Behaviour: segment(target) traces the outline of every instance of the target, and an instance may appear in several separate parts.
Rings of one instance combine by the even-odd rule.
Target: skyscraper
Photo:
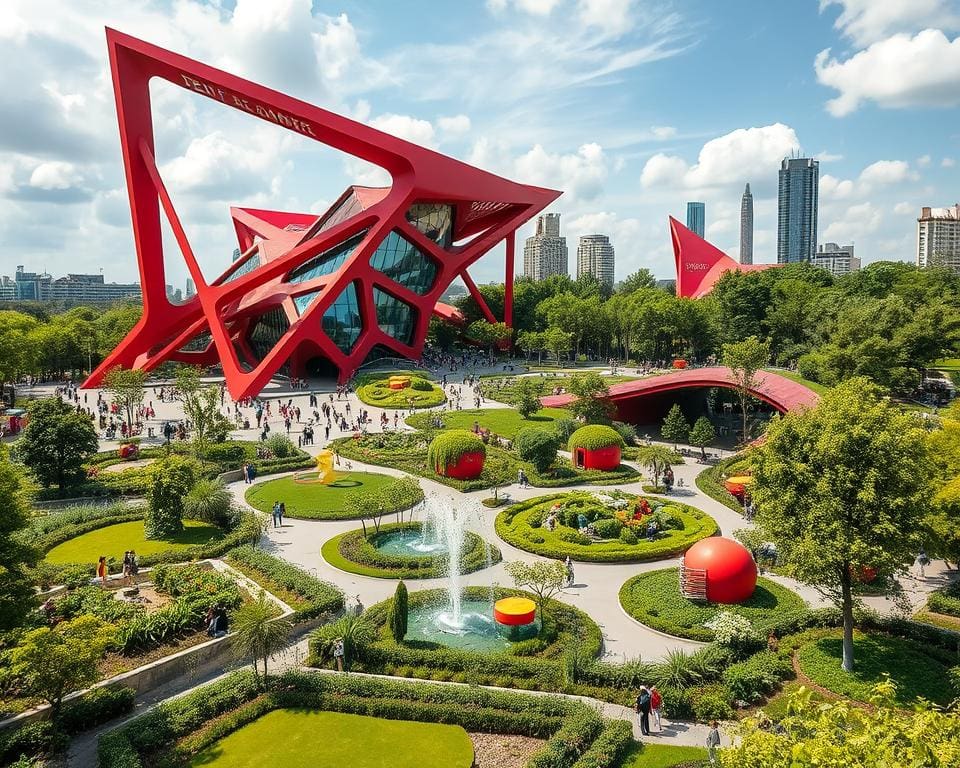
[[[917,266],[922,267],[945,267],[960,273],[960,203],[952,207],[944,208],[923,207],[918,221],[917,234]]]
[[[842,246],[831,242],[817,246],[818,250],[811,263],[815,266],[828,270],[837,278],[851,272],[859,271],[861,267],[861,259],[855,256],[855,245]]]
[[[816,253],[817,235],[819,162],[812,158],[784,158],[779,174],[778,215],[778,244],[777,249],[778,263],[799,262],[810,262]]]
[[[188,299],[192,297],[196,293],[194,281],[190,278],[186,278],[185,292],[184,296]]]
[[[586,274],[590,274],[597,278],[600,283],[612,289],[614,283],[615,261],[615,251],[607,235],[597,234],[580,236],[577,252],[577,279]]]
[[[687,206],[686,227],[699,236],[704,238],[705,226],[705,203],[701,202],[688,202]]]
[[[523,257],[523,274],[535,280],[541,280],[556,274],[568,274],[568,252],[565,238],[560,235],[560,214],[551,213],[538,216],[535,235],[525,241]]]
[[[740,264],[753,264],[753,198],[750,188],[750,184],[746,183],[745,190],[742,196],[741,202],[740,225]]]

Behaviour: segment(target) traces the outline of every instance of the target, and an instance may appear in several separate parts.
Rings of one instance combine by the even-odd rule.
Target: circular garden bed
[[[895,703],[906,708],[912,706],[919,696],[937,704],[946,706],[960,695],[957,682],[951,683],[950,667],[956,662],[955,655],[907,639],[881,634],[866,635],[858,631],[854,632],[854,671],[849,673],[842,670],[842,637],[837,630],[825,634],[821,633],[799,646],[796,652],[796,658],[800,671],[814,683],[831,692],[863,702],[869,702],[872,687],[887,677],[896,684]]]
[[[195,520],[183,520],[184,529],[173,537],[157,540],[145,538],[144,521],[140,519],[101,527],[69,539],[49,550],[44,557],[47,561],[56,565],[72,563],[95,564],[101,555],[121,560],[122,553],[131,549],[136,551],[138,558],[168,552],[180,551],[213,543],[223,539],[225,535],[223,530],[215,526]]]
[[[800,596],[779,584],[761,577],[751,598],[743,603],[732,605],[695,602],[682,596],[679,589],[679,575],[676,567],[639,574],[626,582],[620,589],[619,598],[623,609],[634,619],[656,630],[675,636],[707,642],[714,640],[713,631],[704,625],[718,614],[727,611],[746,617],[760,633],[788,614],[806,610],[806,604]]]
[[[401,554],[405,547],[393,546],[402,535],[422,536],[425,531],[421,522],[381,524],[378,532],[371,526],[367,526],[366,535],[362,529],[353,530],[334,537],[325,542],[321,550],[322,557],[331,565],[343,571],[371,577],[404,579],[433,578],[445,575],[446,555],[444,551],[439,551],[435,554]],[[460,564],[462,573],[469,573],[501,561],[501,553],[495,546],[488,545],[479,535],[465,530],[465,539]]]
[[[418,376],[409,376],[409,385],[399,388],[391,386],[391,375],[369,381],[357,387],[356,394],[363,403],[374,407],[399,409],[412,408],[426,408],[441,405],[447,400],[442,388],[429,380]]]
[[[396,477],[370,472],[338,473],[338,478],[333,483],[304,482],[304,473],[282,477],[253,485],[247,490],[245,498],[248,504],[262,512],[270,514],[275,501],[281,501],[286,505],[286,517],[301,519],[332,520],[357,519],[362,516],[356,502],[358,498],[382,493],[397,481]],[[423,494],[418,487],[416,493],[406,492],[396,509],[390,508],[390,512],[406,509],[424,500]]]
[[[717,532],[717,525],[712,517],[692,507],[678,503],[663,504],[660,500],[647,499],[652,513],[635,522],[629,519],[640,497],[621,495],[620,499],[628,505],[621,513],[604,503],[597,495],[581,492],[571,492],[537,497],[514,505],[501,512],[496,519],[496,531],[503,540],[518,548],[547,557],[563,559],[568,556],[577,561],[608,562],[633,562],[668,557],[684,552],[692,543]],[[652,519],[657,520],[661,529],[651,540],[645,537],[646,525]],[[584,522],[592,526],[596,538],[580,532],[576,526]],[[552,531],[547,529],[546,520],[558,504],[559,508],[555,513],[556,525]]]

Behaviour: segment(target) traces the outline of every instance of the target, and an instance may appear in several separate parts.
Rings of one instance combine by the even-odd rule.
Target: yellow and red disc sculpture
[[[395,375],[388,378],[388,386],[390,389],[399,390],[411,386],[411,377],[403,375]]]
[[[752,476],[748,475],[738,475],[725,479],[724,484],[726,490],[739,499],[742,500],[747,489],[753,482]]]
[[[494,618],[498,624],[511,627],[525,626],[534,622],[536,613],[536,606],[533,600],[522,597],[507,597],[496,601],[494,608]]]

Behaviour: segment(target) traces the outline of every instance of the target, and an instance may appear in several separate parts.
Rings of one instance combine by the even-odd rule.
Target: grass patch
[[[848,673],[841,668],[842,638],[837,632],[801,645],[797,652],[797,660],[803,673],[815,683],[834,693],[864,702],[868,701],[872,686],[888,676],[897,686],[895,701],[901,706],[910,707],[919,696],[937,704],[947,706],[959,692],[952,689],[947,663],[934,656],[932,651],[913,641],[887,635],[866,635],[858,631],[854,635],[854,672]]]
[[[943,359],[932,364],[930,367],[937,370],[949,372],[956,371],[960,372],[960,358],[953,358],[951,359]]]
[[[568,556],[577,561],[610,562],[644,561],[670,556],[686,550],[691,544],[716,532],[717,526],[713,518],[697,509],[677,503],[665,504],[649,498],[650,507],[660,506],[659,520],[671,519],[676,527],[663,530],[650,542],[639,532],[632,538],[623,532],[625,525],[618,523],[613,510],[603,505],[592,493],[575,492],[537,497],[512,506],[497,515],[495,524],[498,535],[513,546],[547,557],[562,559]],[[591,540],[573,528],[581,514],[604,539]],[[558,504],[562,505],[553,532],[543,525],[551,508]],[[629,497],[631,512],[635,497]]]
[[[248,489],[245,496],[247,503],[262,512],[270,513],[275,502],[282,501],[286,506],[286,515],[291,518],[302,519],[336,520],[357,519],[360,515],[356,503],[357,499],[382,492],[386,487],[397,481],[394,477],[377,473],[363,472],[341,472],[337,480],[327,486],[318,482],[298,483],[293,475],[255,484]],[[409,508],[423,499],[422,490],[416,498],[410,497],[403,508]]]
[[[558,418],[569,418],[569,412],[555,408],[544,408],[531,415],[530,419],[523,419],[517,411],[511,408],[498,408],[494,409],[476,409],[426,414],[414,414],[406,419],[407,424],[417,429],[429,429],[433,427],[433,419],[440,419],[444,429],[456,429],[473,430],[475,423],[479,422],[480,427],[502,437],[513,439],[518,431],[526,427],[551,427]]]
[[[384,719],[360,715],[302,709],[276,709],[230,734],[196,756],[189,764],[193,768],[204,766],[212,768],[260,768],[265,765],[275,765],[287,768],[313,768],[317,766],[351,766],[355,768],[381,768],[388,765],[392,768],[470,768],[474,756],[472,742],[461,726]]]
[[[823,395],[830,390],[830,387],[824,385],[805,378],[795,371],[777,368],[766,368],[765,371],[778,375],[802,385],[813,391],[819,395]]]
[[[737,454],[721,461],[714,465],[707,468],[696,476],[695,481],[697,488],[710,497],[739,514],[743,514],[743,507],[737,499],[727,491],[723,483],[724,477],[734,476],[743,472],[749,470],[749,462],[743,454]]]
[[[707,749],[697,747],[639,743],[631,747],[622,762],[618,763],[617,768],[673,768],[677,766],[697,765],[704,764],[708,757]]]
[[[480,383],[481,391],[485,398],[515,406],[517,402],[516,390],[518,382],[524,378],[536,382],[538,396],[542,397],[553,394],[554,390],[559,387],[568,392],[572,376],[565,372],[560,375],[553,375],[558,369],[543,369],[551,373],[543,373],[538,376],[506,376],[494,375],[481,378]],[[627,381],[632,381],[641,377],[616,375],[603,377],[604,382],[609,386]]]
[[[954,616],[922,610],[914,615],[914,620],[934,626],[939,628],[951,630],[955,632],[960,632],[960,618]]]
[[[624,610],[639,622],[671,635],[702,641],[713,641],[713,632],[703,625],[723,610],[727,610],[748,618],[761,633],[781,619],[785,613],[805,610],[806,606],[802,598],[790,590],[767,579],[759,578],[755,592],[749,600],[738,605],[703,604],[686,599],[680,594],[678,568],[670,568],[641,574],[630,579],[620,589],[619,598]]]
[[[184,530],[170,539],[158,540],[148,540],[145,536],[143,519],[98,528],[63,542],[46,553],[45,559],[54,564],[79,563],[95,563],[100,556],[120,557],[125,550],[134,549],[138,556],[155,554],[173,550],[180,550],[217,541],[225,536],[224,531],[212,525],[192,520],[183,520]]]

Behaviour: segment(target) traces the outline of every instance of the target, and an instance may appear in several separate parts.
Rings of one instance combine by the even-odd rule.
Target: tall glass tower
[[[753,264],[753,198],[750,188],[750,184],[746,183],[745,189],[741,201],[740,228],[740,264]]]
[[[688,202],[687,206],[686,227],[699,236],[704,238],[705,226],[705,203],[701,202]]]
[[[819,162],[812,158],[785,158],[779,171],[778,218],[778,245],[777,249],[778,263],[799,262],[810,262],[816,253],[817,241],[818,186],[819,172]]]

